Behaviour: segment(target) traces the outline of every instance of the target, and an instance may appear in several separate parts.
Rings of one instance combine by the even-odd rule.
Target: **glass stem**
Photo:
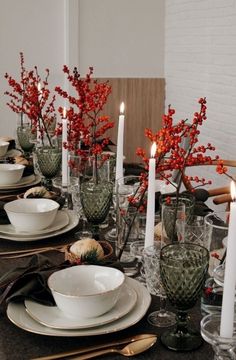
[[[162,295],[158,298],[160,298],[160,310],[158,311],[165,313],[166,308],[166,304],[167,300],[166,296],[162,296]]]
[[[188,329],[187,327],[189,319],[188,313],[185,311],[178,311],[177,315],[176,316],[177,320],[177,324],[175,333],[184,334],[188,333]]]
[[[223,346],[218,345],[216,344],[213,348],[215,354],[214,355],[214,360],[235,360],[236,358],[236,356],[233,348],[228,349],[224,349]]]

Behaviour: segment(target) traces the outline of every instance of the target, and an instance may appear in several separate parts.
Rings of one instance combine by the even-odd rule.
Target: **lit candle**
[[[123,153],[124,133],[124,118],[125,120],[124,111],[124,102],[122,102],[120,106],[120,111],[118,127],[117,145],[116,164],[116,180],[117,180],[123,177]]]
[[[232,338],[233,334],[234,322],[234,310],[235,296],[236,274],[236,218],[236,193],[235,184],[233,180],[231,183],[231,196],[233,201],[230,205],[230,215],[228,233],[227,248],[227,252],[225,266],[224,287],[222,305],[221,317],[220,336],[223,337]]]
[[[155,173],[156,161],[155,157],[156,149],[156,145],[155,141],[152,145],[151,150],[151,158],[149,159],[149,163],[148,184],[148,189],[147,206],[146,219],[145,240],[145,248],[154,244],[154,237],[155,215]]]
[[[68,124],[67,118],[66,109],[64,106],[63,110],[62,127],[62,186],[67,186],[68,184],[68,149],[64,147],[64,143],[67,143],[67,122]]]

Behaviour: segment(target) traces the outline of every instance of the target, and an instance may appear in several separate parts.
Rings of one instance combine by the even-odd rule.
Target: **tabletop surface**
[[[145,359],[149,360],[154,359],[166,360],[172,359],[185,360],[189,359],[194,360],[208,360],[213,359],[213,352],[211,346],[204,342],[202,346],[196,351],[181,353],[174,352],[167,349],[161,344],[160,337],[161,333],[166,330],[149,325],[147,321],[147,315],[159,306],[159,299],[153,296],[151,305],[143,319],[136,324],[129,328],[115,333],[97,336],[79,337],[56,337],[34,334],[19,328],[9,321],[6,315],[6,309],[3,304],[0,309],[0,360],[24,360],[70,350],[102,343],[107,343],[113,340],[124,338],[128,336],[140,333],[152,333],[157,334],[158,339],[155,345],[147,351],[131,358],[135,359]],[[61,244],[73,241],[74,230],[62,236],[38,241],[34,242],[22,243],[0,239],[0,251],[6,250],[13,250],[26,247],[27,248],[37,247],[52,244]],[[10,269],[20,264],[24,264],[26,258],[12,260],[0,259],[0,276]],[[196,327],[198,327],[201,319],[200,307],[198,303],[191,311],[191,318]],[[117,353],[98,358],[115,359],[123,359],[125,358]],[[62,260],[63,254],[53,251],[48,254],[55,259]]]

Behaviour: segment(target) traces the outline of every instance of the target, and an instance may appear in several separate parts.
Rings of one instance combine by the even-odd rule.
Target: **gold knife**
[[[151,338],[156,337],[156,334],[138,334],[131,337],[125,338],[126,339],[116,340],[111,342],[93,346],[89,346],[85,348],[82,348],[64,352],[59,353],[52,355],[41,357],[35,358],[31,360],[47,360],[60,359],[71,356],[76,355],[83,354],[87,352],[96,351],[94,350],[104,349],[109,347],[114,346],[125,344],[143,339]]]

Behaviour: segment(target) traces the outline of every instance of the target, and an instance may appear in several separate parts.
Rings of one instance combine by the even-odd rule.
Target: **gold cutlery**
[[[135,341],[128,344],[124,347],[120,348],[119,346],[115,347],[111,347],[100,350],[89,352],[83,355],[75,357],[72,358],[75,360],[84,360],[93,358],[102,355],[112,353],[116,353],[129,357],[137,355],[147,350],[155,344],[157,340],[157,336],[152,337]]]
[[[43,252],[52,251],[62,251],[63,253],[63,249],[65,246],[73,244],[73,241],[72,243],[55,246],[50,246],[38,248],[30,249],[15,250],[11,251],[6,251],[0,252],[0,258],[4,258],[6,259],[22,257],[28,256],[39,253]]]
[[[155,334],[139,334],[131,337],[125,338],[127,339],[116,340],[112,342],[88,347],[64,352],[42,357],[31,359],[34,360],[45,360],[62,359],[70,356],[77,355],[94,352],[103,349],[105,349],[126,344],[130,344],[141,340],[152,339],[152,341],[156,341],[156,337],[157,338]]]

